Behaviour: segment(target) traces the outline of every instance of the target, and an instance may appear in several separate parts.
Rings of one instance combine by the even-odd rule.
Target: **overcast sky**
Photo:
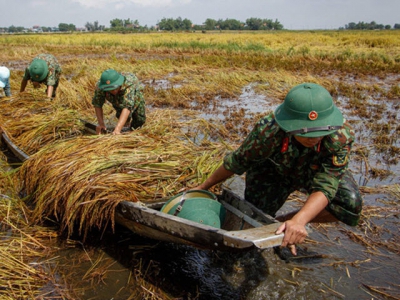
[[[114,19],[124,19],[138,20],[140,25],[151,27],[164,18],[187,18],[195,24],[202,24],[208,18],[217,20],[234,19],[245,22],[247,18],[276,19],[287,29],[335,29],[342,27],[351,22],[370,22],[374,21],[379,24],[388,25],[400,24],[400,0],[0,0],[0,27],[19,26],[30,28],[35,25],[50,27],[57,27],[59,23],[73,24],[77,27],[83,27],[88,22],[92,23],[98,21],[100,25],[110,26],[110,21]]]

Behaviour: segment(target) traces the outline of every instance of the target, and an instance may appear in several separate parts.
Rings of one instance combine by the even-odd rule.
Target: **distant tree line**
[[[168,31],[191,30],[280,30],[284,29],[283,25],[277,20],[274,21],[270,19],[250,18],[244,22],[234,19],[216,20],[208,18],[202,25],[195,25],[189,19],[184,19],[180,18],[175,19],[169,18],[170,19],[163,18],[157,25],[158,29]]]
[[[218,20],[208,19],[201,25],[194,24],[191,20],[179,17],[175,19],[171,18],[164,18],[155,25],[149,28],[147,26],[141,26],[137,20],[125,19],[114,19],[110,21],[110,27],[106,28],[104,25],[100,25],[98,21],[92,22],[87,22],[84,27],[86,31],[116,31],[120,32],[143,31],[153,30],[174,31],[203,30],[281,30],[285,27],[277,20],[254,18],[250,18],[243,22],[239,20],[233,19]],[[78,30],[74,24],[59,23],[58,27],[43,27],[35,26],[29,29],[19,26],[17,27],[13,25],[9,27],[0,28],[0,32],[18,33],[19,32],[52,32],[56,31],[65,32],[74,31]]]
[[[345,29],[348,30],[388,30],[392,29],[391,25],[387,25],[379,24],[374,21],[373,21],[369,23],[365,22],[361,22],[355,23],[356,22],[351,22],[346,25],[345,24]],[[400,24],[398,24],[396,23],[393,28],[396,29],[400,29]]]
[[[155,26],[147,27],[147,25],[141,26],[137,20],[125,19],[114,19],[110,21],[110,27],[107,29],[105,25],[100,25],[98,21],[92,22],[87,22],[83,28],[78,28],[73,24],[61,23],[56,27],[33,26],[33,28],[27,29],[20,26],[0,27],[0,32],[18,33],[21,32],[68,32],[80,30],[93,31],[139,32],[160,30],[165,31],[180,31],[203,30],[201,31],[222,30],[283,30],[284,26],[277,20],[256,18],[249,18],[244,22],[234,19],[217,20],[208,18],[203,24],[193,24],[191,20],[179,17],[175,19],[171,18],[163,18]],[[370,22],[351,22],[338,29],[355,30],[389,30],[393,28],[389,25],[378,24],[374,21]],[[395,23],[393,29],[400,29],[400,24]]]
[[[76,26],[72,24],[60,23],[58,27],[59,31],[63,32],[72,31],[76,31]]]

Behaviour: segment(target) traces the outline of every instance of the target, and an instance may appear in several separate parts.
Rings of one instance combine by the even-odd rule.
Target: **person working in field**
[[[296,244],[303,242],[307,235],[305,225],[310,222],[329,222],[339,220],[351,226],[357,225],[361,214],[362,206],[362,199],[359,189],[348,168],[349,157],[354,138],[354,132],[335,105],[329,92],[319,84],[303,83],[290,90],[282,103],[274,112],[258,121],[254,128],[238,149],[226,155],[221,166],[204,182],[194,189],[207,189],[235,174],[246,173],[245,198],[268,214],[275,216],[277,211],[281,208],[290,194],[296,190],[305,190],[309,193],[306,201],[301,210],[276,218],[283,222],[276,233],[285,233],[281,247],[289,247],[293,255],[296,255]]]
[[[11,95],[11,90],[9,80],[10,76],[10,72],[8,68],[4,66],[0,66],[0,88],[4,90],[4,93],[6,97],[10,97]]]
[[[124,72],[120,73],[112,69],[108,69],[102,73],[100,79],[97,84],[92,103],[95,108],[95,111],[98,123],[96,130],[97,134],[101,134],[102,130],[106,130],[103,113],[103,106],[106,100],[108,100],[116,111],[116,115],[118,121],[113,132],[114,136],[120,134],[123,127],[128,123],[131,129],[136,129],[143,125],[146,121],[145,108],[145,102],[142,90],[143,89],[137,77],[133,74]]]
[[[53,55],[49,54],[40,54],[34,58],[26,69],[21,83],[20,92],[24,92],[26,88],[28,81],[30,80],[35,88],[39,88],[41,84],[45,84],[47,87],[45,92],[48,98],[52,99],[56,97],[56,91],[59,84],[59,81],[62,70],[57,60]]]

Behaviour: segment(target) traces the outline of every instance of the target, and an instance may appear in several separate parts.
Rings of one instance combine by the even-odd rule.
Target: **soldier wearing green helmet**
[[[361,214],[362,206],[362,198],[357,185],[348,167],[349,157],[354,138],[354,132],[334,103],[330,93],[320,85],[312,83],[303,83],[292,88],[286,96],[283,103],[272,113],[260,119],[238,149],[226,155],[221,166],[204,182],[195,188],[205,190],[235,174],[241,175],[246,172],[246,181],[245,198],[270,215],[275,216],[290,194],[296,190],[307,191],[307,199],[303,207],[298,211],[276,218],[284,223],[277,229],[277,234],[284,232],[283,247],[288,246],[296,256],[296,244],[302,243],[307,235],[305,225],[310,222],[324,222],[341,221],[352,226],[357,225]]]
[[[39,88],[41,84],[45,84],[47,87],[45,91],[49,99],[55,98],[62,70],[57,60],[53,55],[49,54],[39,54],[34,58],[26,69],[23,78],[21,82],[20,92],[24,92],[26,88],[28,81],[30,80],[35,88]]]
[[[120,73],[112,69],[108,69],[103,72],[96,86],[95,92],[92,101],[98,122],[96,129],[97,134],[99,134],[104,130],[106,130],[103,113],[103,106],[106,100],[110,102],[115,110],[118,121],[113,132],[114,136],[120,134],[122,129],[128,122],[130,129],[134,129],[138,128],[144,124],[146,119],[145,110],[145,100],[142,92],[143,88],[138,79],[133,73],[123,72]]]

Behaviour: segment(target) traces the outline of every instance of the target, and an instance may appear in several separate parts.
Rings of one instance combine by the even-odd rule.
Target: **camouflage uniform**
[[[246,183],[245,198],[273,217],[293,191],[304,189],[309,193],[320,191],[327,197],[329,203],[326,209],[332,213],[335,217],[347,224],[353,226],[357,225],[361,214],[362,204],[362,198],[357,185],[348,169],[348,159],[354,138],[354,133],[350,126],[345,122],[342,128],[331,134],[323,137],[320,143],[311,148],[304,147],[292,136],[284,132],[275,121],[274,115],[270,114],[259,121],[240,147],[224,158],[224,168],[238,174],[246,173]]]
[[[98,88],[99,82],[97,83],[95,93],[92,102],[93,106],[101,108],[104,104],[106,99],[110,102],[116,111],[116,117],[119,118],[122,111],[125,108],[129,109],[130,113],[129,117],[132,121],[130,127],[135,129],[141,126],[145,123],[146,119],[145,110],[145,102],[144,97],[142,91],[143,88],[140,83],[138,79],[134,74],[130,73],[120,72],[125,78],[124,82],[119,93],[115,96],[107,91],[103,91]]]
[[[52,97],[55,97],[57,88],[58,88],[60,76],[61,76],[62,70],[57,60],[53,55],[49,54],[39,54],[33,59],[41,59],[45,61],[47,63],[49,72],[45,79],[39,83],[44,83],[48,86],[53,86],[54,88],[53,92]],[[27,80],[31,80],[30,72],[29,71],[29,67],[25,69],[25,73],[23,79],[29,81]]]

